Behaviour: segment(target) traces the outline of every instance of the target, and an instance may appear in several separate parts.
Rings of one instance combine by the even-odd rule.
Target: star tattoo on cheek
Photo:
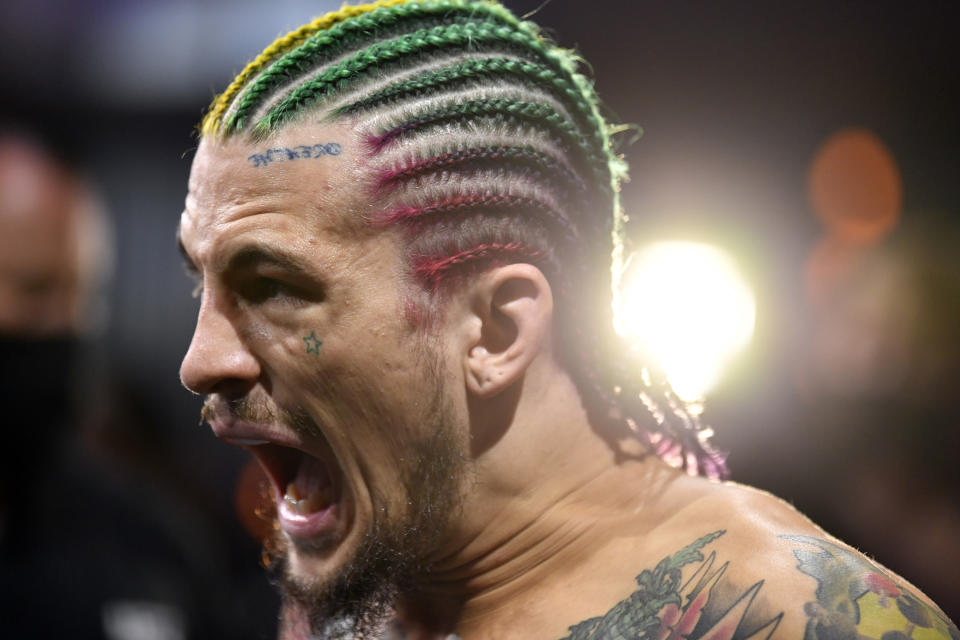
[[[302,338],[306,345],[306,354],[312,354],[319,355],[322,341],[317,338],[314,330],[309,335]]]

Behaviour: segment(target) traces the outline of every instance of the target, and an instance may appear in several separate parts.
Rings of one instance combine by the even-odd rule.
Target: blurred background
[[[622,190],[635,249],[661,240],[707,243],[728,255],[754,294],[753,339],[729,360],[704,404],[704,416],[728,456],[734,479],[772,491],[845,540],[917,584],[955,620],[960,619],[960,466],[960,411],[957,404],[960,363],[960,98],[957,86],[959,20],[948,2],[812,1],[802,3],[590,1],[553,0],[533,18],[590,61],[599,92],[615,121],[638,124],[644,133],[634,145],[622,134],[632,179]],[[125,585],[96,621],[116,637],[272,637],[276,600],[261,573],[250,504],[237,505],[246,458],[198,426],[199,401],[180,388],[177,373],[198,310],[174,244],[199,119],[212,97],[269,41],[340,3],[296,0],[8,0],[0,6],[2,133],[27,150],[43,148],[106,216],[114,250],[97,288],[103,300],[70,335],[83,337],[79,356],[85,373],[70,393],[83,398],[78,440],[118,468],[105,485],[123,485],[131,511],[157,521],[175,562],[160,562],[149,549],[132,548],[127,570],[143,555],[177,572],[154,579],[141,595]],[[506,2],[518,14],[535,11],[540,1]],[[9,496],[4,498],[4,541],[13,513]],[[698,311],[707,319],[718,311],[705,302]],[[109,564],[93,562],[89,573],[108,572]],[[3,430],[18,431],[16,410]]]

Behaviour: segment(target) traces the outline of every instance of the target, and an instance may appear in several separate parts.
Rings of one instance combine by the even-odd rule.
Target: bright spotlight
[[[632,255],[627,268],[616,318],[617,332],[630,340],[648,357],[652,357],[663,371],[677,395],[687,401],[699,401],[715,384],[728,360],[748,343],[753,333],[755,317],[755,301],[752,291],[740,275],[731,259],[714,246],[690,242],[661,242]]]

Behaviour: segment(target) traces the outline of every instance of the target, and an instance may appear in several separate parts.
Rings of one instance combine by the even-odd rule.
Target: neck
[[[540,387],[544,394],[533,394],[537,406],[526,406],[522,397],[511,412],[484,407],[481,415],[510,414],[510,425],[498,431],[498,440],[475,456],[475,477],[445,546],[415,598],[408,603],[408,616],[429,627],[448,631],[454,627],[465,638],[473,630],[497,629],[497,620],[516,619],[517,610],[563,584],[588,567],[596,551],[628,533],[633,539],[654,528],[664,515],[665,489],[678,474],[650,454],[626,456],[591,427],[573,384],[565,376]],[[452,612],[450,620],[435,620],[436,611]]]

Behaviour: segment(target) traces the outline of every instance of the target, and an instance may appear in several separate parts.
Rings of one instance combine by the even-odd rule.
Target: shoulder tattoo
[[[618,603],[603,616],[591,618],[569,628],[570,633],[565,640],[768,640],[779,624],[783,614],[765,615],[753,604],[764,583],[759,581],[744,591],[733,587],[728,582],[721,580],[730,562],[718,566],[715,551],[704,557],[702,550],[726,532],[719,529],[696,540],[672,555],[662,559],[654,569],[644,569],[636,578],[638,588],[628,597]]]
[[[780,536],[801,545],[794,549],[798,570],[816,581],[815,599],[804,604],[804,611],[808,618],[803,640],[960,640],[958,629],[942,612],[926,604],[907,589],[864,558],[840,546],[822,539],[804,536]]]
[[[730,562],[719,564],[714,550],[705,557],[703,551],[726,531],[719,530],[698,539],[636,576],[637,589],[603,615],[585,620],[571,627],[567,640],[769,640],[783,618],[783,610],[774,615],[756,598],[765,584],[761,579],[745,590],[722,578]],[[826,540],[805,536],[780,536],[798,545],[793,551],[799,571],[816,581],[813,599],[798,605],[807,618],[803,640],[960,640],[958,629],[940,610],[926,604],[908,589],[861,556]]]

